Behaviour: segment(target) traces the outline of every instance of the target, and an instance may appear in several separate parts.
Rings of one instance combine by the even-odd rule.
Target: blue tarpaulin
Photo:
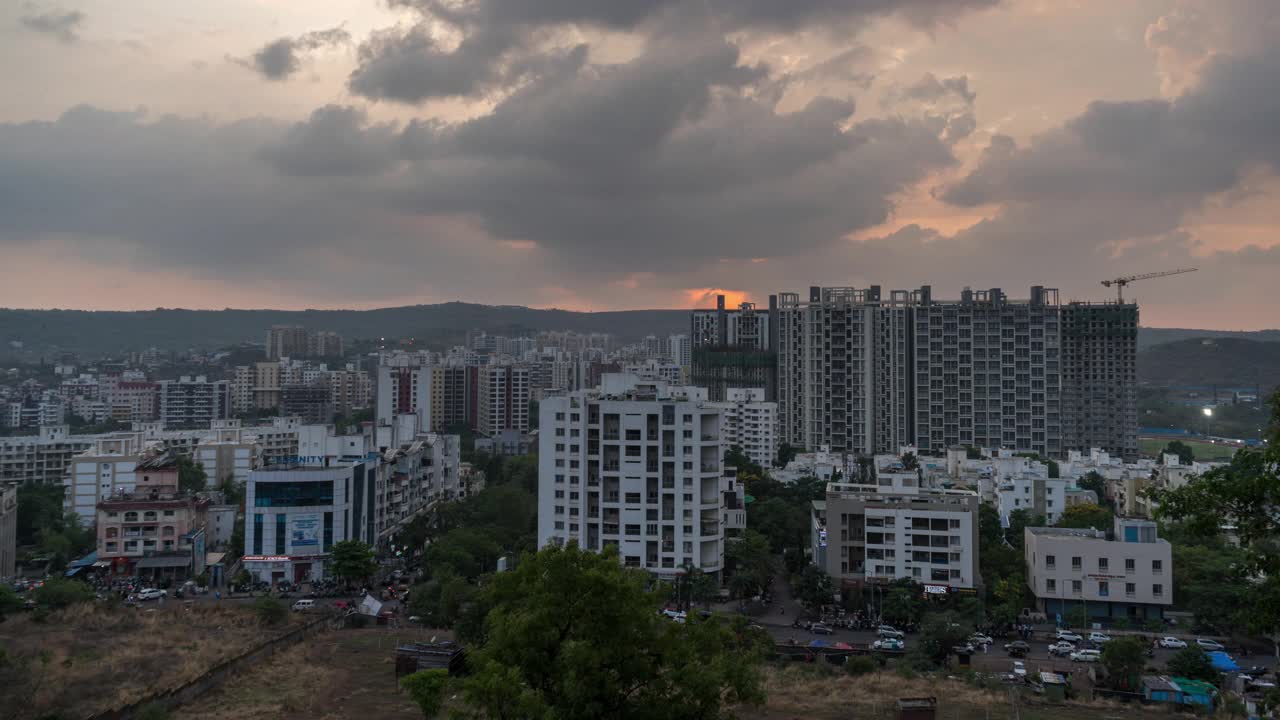
[[[1225,651],[1214,651],[1207,654],[1214,668],[1222,672],[1238,672],[1240,668]]]
[[[97,559],[96,551],[94,551],[79,559],[73,561],[68,564],[68,568],[65,572],[66,577],[72,576],[84,568],[94,565]]]
[[[830,643],[826,640],[822,639],[814,639],[809,643],[809,647],[817,648],[828,647]]]

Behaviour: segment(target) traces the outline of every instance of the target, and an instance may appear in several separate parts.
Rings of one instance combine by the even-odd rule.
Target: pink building
[[[166,454],[144,460],[135,467],[136,489],[129,493],[115,493],[96,505],[97,561],[110,563],[112,574],[128,576],[136,575],[159,579],[182,580],[204,572],[205,532],[209,500],[179,492],[177,466],[174,457]]]

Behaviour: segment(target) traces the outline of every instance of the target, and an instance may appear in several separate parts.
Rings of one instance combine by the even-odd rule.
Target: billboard
[[[321,515],[317,513],[292,514],[289,519],[289,544],[292,548],[315,547],[320,545]]]

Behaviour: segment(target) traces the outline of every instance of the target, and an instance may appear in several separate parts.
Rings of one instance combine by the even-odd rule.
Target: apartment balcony
[[[720,465],[704,463],[700,465],[702,473],[719,473],[721,470]]]
[[[615,524],[606,524],[602,526],[602,533],[606,535],[619,535],[619,525]]]
[[[620,492],[610,492],[605,494],[604,502],[608,502],[615,503],[620,501]]]
[[[608,432],[608,431],[603,434],[603,439],[606,441],[616,441],[620,440],[620,433],[616,431]]]
[[[704,522],[700,524],[700,534],[704,536],[720,534],[720,526],[718,522],[710,523]]]
[[[606,462],[602,465],[605,471],[618,471],[620,468],[620,463],[616,461],[612,462]]]

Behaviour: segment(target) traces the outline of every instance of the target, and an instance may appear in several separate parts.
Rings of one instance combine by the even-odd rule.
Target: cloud
[[[368,175],[377,174],[391,167],[396,161],[396,130],[390,125],[369,125],[365,111],[356,108],[331,105],[315,110],[307,121],[297,123],[284,132],[277,141],[266,145],[261,152],[262,157],[283,174],[297,177],[320,176]]]
[[[902,90],[901,97],[908,100],[913,100],[929,103],[934,103],[947,98],[957,98],[966,105],[972,106],[976,99],[976,93],[969,88],[967,76],[963,75],[939,79],[931,73],[926,73],[920,80]]]
[[[540,74],[569,48],[556,43],[555,29],[571,28],[634,31],[646,36],[675,31],[688,32],[688,27],[717,28],[717,34],[734,31],[791,32],[812,27],[851,33],[858,20],[896,13],[922,26],[930,26],[975,9],[993,6],[1000,0],[797,0],[785,3],[766,0],[632,0],[625,2],[598,2],[594,0],[556,0],[549,2],[398,0],[394,4],[417,10],[422,20],[406,28],[397,27],[375,32],[359,47],[359,64],[348,79],[351,92],[368,98],[416,104],[434,98],[468,96],[488,93]],[[864,73],[852,79],[868,83]],[[455,34],[461,40],[449,42]]]
[[[314,31],[294,37],[282,37],[268,43],[254,53],[248,58],[236,59],[236,62],[259,73],[267,79],[277,81],[286,79],[300,69],[302,55],[319,49],[344,44],[351,40],[350,33],[340,26],[326,30]]]
[[[77,31],[83,23],[85,16],[82,11],[50,11],[38,14],[21,16],[19,20],[22,26],[32,31],[52,36],[64,43],[70,44],[78,41]]]

